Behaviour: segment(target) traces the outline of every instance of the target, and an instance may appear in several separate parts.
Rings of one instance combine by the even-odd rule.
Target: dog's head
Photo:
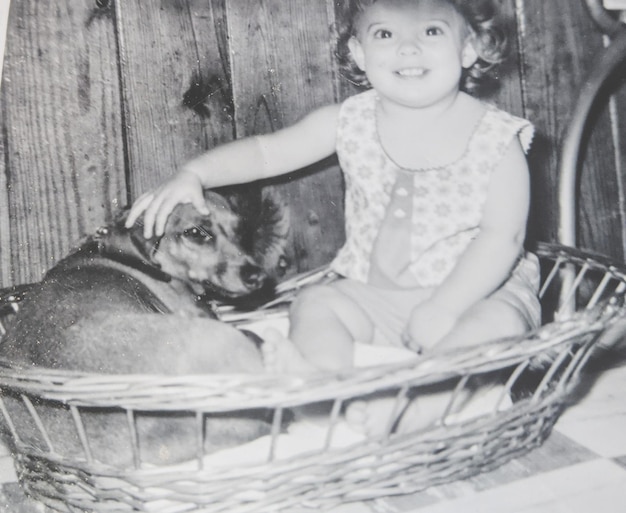
[[[267,287],[272,287],[275,277],[281,273],[281,259],[276,257],[277,248],[286,246],[286,237],[281,241],[273,240],[271,257],[261,253],[254,254],[255,247],[244,241],[243,236],[249,231],[241,227],[246,221],[232,209],[230,203],[221,195],[209,191],[205,194],[209,215],[200,214],[191,204],[179,204],[168,218],[163,236],[157,239],[145,239],[140,221],[130,231],[130,238],[147,262],[158,267],[160,271],[175,279],[188,283],[198,293],[205,292],[219,299],[231,299],[249,295]],[[263,217],[260,213],[258,219]]]

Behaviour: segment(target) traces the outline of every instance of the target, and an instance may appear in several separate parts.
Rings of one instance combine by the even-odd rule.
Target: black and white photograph
[[[0,513],[623,513],[626,495],[626,0],[0,0]]]

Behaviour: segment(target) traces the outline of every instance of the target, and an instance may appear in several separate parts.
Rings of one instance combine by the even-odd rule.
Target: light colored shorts
[[[432,294],[433,289],[385,289],[348,279],[341,279],[330,284],[359,305],[374,325],[374,337],[372,344],[383,345],[402,346],[402,334],[406,326],[412,310]],[[538,258],[533,253],[527,253],[517,264],[508,280],[490,296],[512,305],[524,318],[531,330],[541,325],[541,309],[538,297],[540,282],[540,271]]]

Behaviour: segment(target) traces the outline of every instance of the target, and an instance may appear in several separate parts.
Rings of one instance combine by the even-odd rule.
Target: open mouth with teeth
[[[427,74],[427,69],[419,67],[413,68],[405,68],[395,71],[395,74],[401,77],[408,78],[417,78],[422,77]]]

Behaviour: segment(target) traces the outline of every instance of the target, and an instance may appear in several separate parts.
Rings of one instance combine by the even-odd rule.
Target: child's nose
[[[412,55],[421,52],[421,46],[419,40],[416,38],[404,38],[400,43],[399,47],[399,51],[401,55]]]

